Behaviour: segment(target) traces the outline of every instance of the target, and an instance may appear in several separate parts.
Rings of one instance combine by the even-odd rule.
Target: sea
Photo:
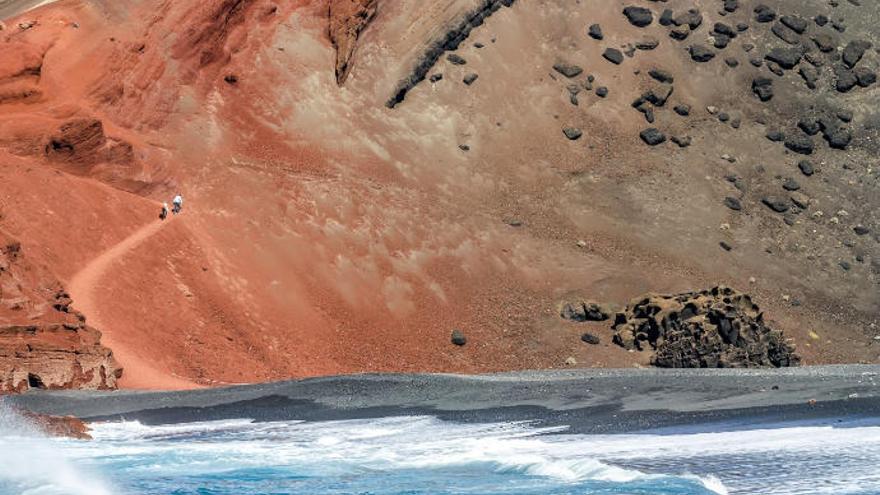
[[[255,422],[247,418],[157,426],[130,421],[92,424],[93,441],[45,438],[7,409],[0,411],[0,495],[109,495],[164,494],[172,495],[341,494],[401,495],[408,494],[521,494],[525,495],[600,494],[662,495],[771,494],[880,494],[880,420],[851,419],[811,424],[783,424],[757,429],[716,427],[714,431],[664,429],[637,433],[590,435],[567,433],[567,427],[541,427],[530,421],[475,424],[452,423],[429,416],[388,417],[375,419],[316,422],[295,421]]]

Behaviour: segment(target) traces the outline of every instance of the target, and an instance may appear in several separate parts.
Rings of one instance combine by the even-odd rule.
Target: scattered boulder
[[[616,65],[620,65],[623,61],[624,57],[620,50],[613,48],[608,48],[603,52],[603,57],[610,62]]]
[[[463,79],[464,84],[465,84],[469,86],[473,84],[478,78],[478,74],[474,73],[468,73]]]
[[[816,172],[811,162],[807,160],[803,160],[798,163],[799,169],[803,175],[807,176],[811,176]]]
[[[780,18],[780,22],[798,34],[802,34],[807,30],[808,24],[806,20],[800,17],[791,15],[785,15]]]
[[[771,22],[776,19],[776,13],[773,9],[766,5],[760,4],[754,8],[755,20],[760,23],[766,23]]]
[[[813,153],[815,145],[811,137],[802,132],[795,132],[787,134],[784,144],[787,149],[799,154],[809,155]]]
[[[603,40],[604,36],[600,24],[594,24],[588,27],[588,35],[592,38],[596,40]]]
[[[673,83],[674,79],[673,75],[669,72],[662,69],[654,68],[649,71],[649,75],[654,79],[662,83]]]
[[[691,31],[695,30],[701,26],[703,21],[703,17],[699,10],[691,8],[686,12],[681,14],[673,19],[673,23],[677,26],[687,26]]]
[[[770,196],[766,196],[761,200],[763,204],[772,210],[778,213],[783,213],[787,212],[790,208],[788,201],[777,197]]]
[[[756,77],[752,83],[752,89],[762,102],[770,101],[774,97],[773,81],[766,77]]]
[[[855,40],[848,43],[843,50],[841,56],[843,62],[848,68],[852,69],[862,58],[864,54],[872,45],[870,42],[859,40]]]
[[[689,48],[689,52],[693,60],[699,63],[703,63],[707,62],[711,60],[715,57],[715,52],[710,49],[704,45],[699,44],[695,44]]]
[[[638,27],[645,27],[649,25],[653,22],[653,13],[648,9],[641,7],[629,6],[623,9],[623,13],[631,24]]]
[[[451,335],[451,343],[457,346],[463,346],[467,343],[467,339],[461,330],[455,328]]]
[[[781,68],[789,70],[795,67],[801,60],[803,56],[803,52],[798,48],[782,48],[778,47],[770,50],[765,57],[766,59],[779,65]]]
[[[781,186],[787,191],[799,191],[800,187],[799,183],[793,178],[786,178]]]
[[[586,302],[567,303],[563,305],[559,315],[564,319],[576,322],[582,322],[591,321],[596,322],[608,320],[613,312],[604,305],[598,303],[586,301]]]
[[[576,140],[582,137],[583,133],[579,128],[568,127],[563,129],[564,135],[570,140]]]
[[[553,69],[567,78],[572,78],[576,77],[582,73],[583,69],[579,66],[562,62],[554,64]]]
[[[630,350],[654,350],[651,362],[654,366],[669,368],[752,368],[797,366],[801,363],[793,345],[786,340],[781,332],[767,327],[762,312],[749,296],[727,287],[716,287],[709,290],[670,295],[650,294],[633,300],[622,313],[615,315],[613,343]]]
[[[640,134],[641,139],[647,144],[651,146],[655,146],[661,144],[667,140],[666,136],[659,129],[655,128],[650,128],[643,130]]]
[[[465,65],[467,62],[464,58],[459,55],[454,53],[450,53],[447,57],[447,60],[454,65]]]
[[[590,333],[585,333],[581,336],[581,340],[585,343],[592,345],[597,345],[601,343],[601,341],[599,337],[594,335]]]

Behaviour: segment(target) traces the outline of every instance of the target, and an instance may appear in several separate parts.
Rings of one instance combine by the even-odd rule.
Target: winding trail
[[[123,377],[120,381],[121,388],[151,390],[171,390],[203,388],[199,385],[157,368],[151,363],[120,343],[117,337],[126,330],[103,321],[98,300],[104,295],[101,282],[115,262],[120,260],[146,240],[153,236],[173,220],[170,216],[167,221],[156,220],[145,225],[123,240],[105,251],[91,261],[71,278],[68,284],[68,291],[73,299],[75,308],[86,315],[89,324],[102,332],[101,343],[112,350],[117,360],[124,368]]]

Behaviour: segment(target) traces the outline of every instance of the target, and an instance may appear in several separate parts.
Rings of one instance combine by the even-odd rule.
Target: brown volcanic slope
[[[559,318],[559,302],[577,297],[619,303],[646,291],[673,292],[724,284],[749,292],[811,364],[879,360],[880,242],[877,85],[869,80],[879,61],[876,8],[845,2],[764,1],[777,13],[773,22],[757,23],[754,2],[690,1],[413,0],[272,2],[267,0],[170,1],[64,0],[5,20],[0,36],[0,179],[4,231],[20,244],[29,261],[50,269],[68,288],[124,366],[121,387],[186,387],[360,371],[482,371],[563,366],[570,356],[581,366],[633,366],[650,358],[612,346],[610,324],[570,324]],[[631,105],[640,94],[659,85],[648,72],[659,67],[675,77],[668,103],[652,105],[653,125]],[[677,17],[695,7],[703,22],[683,40],[674,39],[659,17],[666,7]],[[691,146],[646,146],[638,134],[650,125],[670,136],[690,136]],[[187,198],[183,215],[159,225],[157,204],[179,190]],[[795,49],[799,64],[785,70],[763,59],[774,47]],[[651,25],[634,27],[621,12],[632,4],[653,10]],[[851,72],[845,69],[848,42],[871,41]],[[756,77],[769,77],[775,96],[762,103],[751,90]],[[795,126],[804,117],[820,119],[827,129],[810,138]],[[808,158],[764,137],[778,127],[794,150],[814,146]],[[697,64],[687,50],[695,44],[709,47],[715,58]],[[844,151],[831,149],[821,135],[836,139],[849,130],[853,138]],[[569,79],[552,67],[561,63],[579,65],[585,71]],[[449,333],[458,327],[469,339],[465,347],[452,346]],[[465,64],[453,64],[442,49],[456,44]],[[606,47],[624,52],[619,66],[602,58]],[[724,27],[746,27],[722,49]],[[580,342],[585,328],[601,337],[598,347]],[[834,89],[851,74],[867,87]],[[817,171],[805,177],[796,164],[806,158]],[[586,35],[591,24],[602,25],[602,41]],[[562,134],[569,126],[583,132],[575,141]],[[687,118],[672,110],[683,103],[692,107]],[[726,196],[739,200],[740,211],[724,206]],[[812,19],[821,13],[833,20],[821,27]],[[818,79],[813,91],[798,70]],[[777,198],[782,215],[762,204]]]

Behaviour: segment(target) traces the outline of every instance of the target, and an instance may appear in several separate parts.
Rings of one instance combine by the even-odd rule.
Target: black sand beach
[[[474,376],[403,374],[342,376],[184,392],[36,392],[5,399],[15,405],[38,413],[75,416],[88,421],[138,420],[145,424],[166,424],[239,418],[251,418],[258,421],[292,420],[322,421],[408,415],[432,415],[444,420],[464,422],[486,422],[528,420],[544,426],[567,425],[572,433],[607,433],[630,432],[668,427],[704,429],[750,427],[795,422],[818,422],[880,417],[880,366],[847,365],[776,370],[578,370],[522,372]]]

